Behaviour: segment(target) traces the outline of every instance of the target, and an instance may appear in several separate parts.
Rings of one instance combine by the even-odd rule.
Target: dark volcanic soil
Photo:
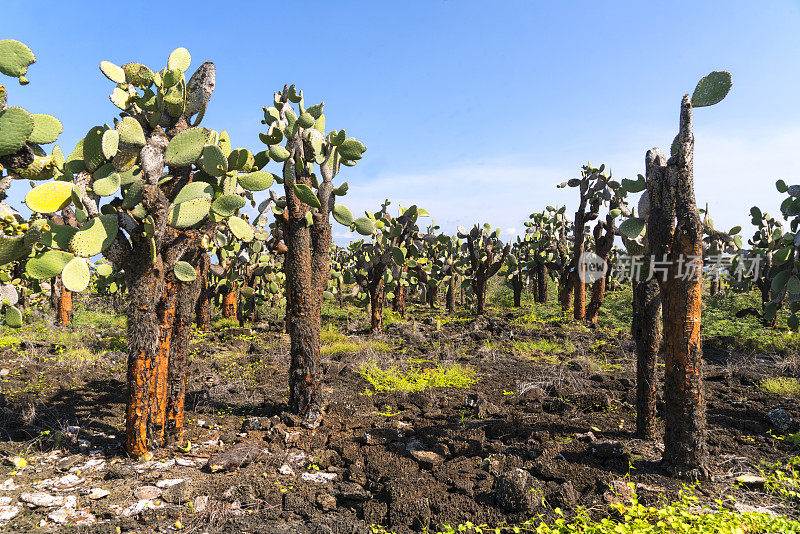
[[[179,527],[188,532],[369,532],[368,525],[377,524],[399,533],[470,522],[494,524],[521,522],[539,514],[551,519],[557,506],[570,514],[579,506],[589,507],[597,517],[607,513],[608,503],[625,499],[631,482],[645,505],[674,497],[683,485],[660,469],[661,444],[635,439],[635,373],[629,336],[558,322],[526,325],[513,315],[446,322],[437,332],[435,321],[390,325],[381,337],[348,334],[362,349],[323,358],[328,405],[324,425],[314,431],[304,430],[282,413],[287,396],[287,339],[276,324],[210,333],[195,343],[190,372],[186,435],[192,451],[161,450],[147,463],[126,458],[121,449],[124,405],[124,354],[107,348],[109,332],[87,333],[84,342],[101,356],[81,365],[62,366],[63,350],[49,342],[8,346],[0,356],[2,380],[2,451],[8,463],[0,468],[0,516],[13,515],[0,529],[13,532],[60,530],[165,532]],[[751,356],[708,349],[706,353],[705,377],[711,462],[714,480],[700,484],[700,496],[708,501],[734,494],[740,503],[763,504],[771,502],[767,495],[734,487],[735,476],[758,472],[757,465],[784,461],[793,454],[790,444],[770,437],[765,415],[777,407],[800,420],[796,402],[764,393],[755,386],[763,377],[783,374],[784,368],[771,356]],[[422,367],[453,363],[474,367],[480,380],[469,389],[439,388],[410,393],[375,393],[357,371],[369,358],[385,365],[400,365],[410,359]],[[222,451],[232,456],[257,453],[255,460],[242,467],[208,472],[206,462]],[[526,341],[547,340],[566,348],[563,353],[524,349]],[[392,350],[370,349],[369,340],[385,341]],[[12,466],[13,457],[25,458],[27,466]],[[348,332],[346,321],[339,322],[340,331]]]

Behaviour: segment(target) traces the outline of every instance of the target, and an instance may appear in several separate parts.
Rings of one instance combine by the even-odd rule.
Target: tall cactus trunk
[[[539,303],[546,303],[548,299],[548,283],[547,268],[545,264],[542,262],[537,264],[536,269],[536,301]]]
[[[407,286],[400,284],[399,281],[395,290],[395,297],[393,303],[393,310],[399,313],[401,318],[405,319],[406,315],[406,300]],[[408,266],[404,264],[401,269],[402,274],[406,274],[408,271]],[[401,274],[401,280],[403,278]]]
[[[211,290],[208,284],[208,273],[210,265],[210,260],[207,254],[202,254],[199,260],[199,265],[197,282],[198,294],[195,310],[195,320],[197,327],[200,331],[209,331],[211,327]]]
[[[584,223],[583,209],[582,208],[576,213],[574,234],[575,240],[573,255],[573,269],[570,276],[572,280],[572,288],[574,293],[573,308],[573,316],[576,321],[584,321],[586,313],[586,301],[585,296],[586,292],[585,277],[585,267],[581,263],[581,258],[585,250],[584,237],[584,232],[585,228]]]
[[[600,223],[595,227],[594,234],[596,249],[595,253],[607,264],[614,241],[614,218],[608,215],[605,224]],[[603,303],[607,287],[607,278],[605,274],[595,281],[592,286],[592,296],[586,314],[586,321],[592,324],[596,324],[598,319],[599,311]],[[613,200],[609,208],[611,210],[617,209],[620,205]],[[610,268],[608,268],[606,274],[610,272]]]
[[[170,272],[165,278],[164,289],[156,311],[159,331],[158,347],[155,358],[155,372],[152,377],[151,391],[154,392],[151,418],[154,428],[152,443],[156,448],[162,446],[165,442],[167,402],[167,383],[173,328],[178,290],[178,282]]]
[[[650,245],[656,257],[663,257],[659,254],[668,251],[669,267],[665,281],[659,279],[663,306],[665,353],[665,431],[662,463],[676,476],[697,478],[708,476],[708,454],[706,446],[706,422],[702,383],[702,352],[701,337],[702,269],[694,276],[680,276],[679,267],[687,269],[687,263],[702,257],[702,227],[695,200],[693,180],[693,157],[694,139],[691,126],[692,112],[690,99],[687,94],[682,100],[677,153],[668,160],[666,166],[659,164],[648,186],[651,203],[651,213],[648,227],[654,230]],[[659,152],[648,153],[648,161],[663,160]]]
[[[656,378],[656,365],[660,339],[660,318],[661,304],[658,283],[654,278],[649,280],[633,282],[633,312],[631,330],[631,334],[635,342],[637,362],[637,393],[636,397],[637,411],[636,433],[642,439],[650,440],[655,438],[656,431],[655,424],[657,383]]]
[[[238,311],[239,313],[238,302],[239,291],[237,287],[232,287],[228,286],[227,292],[223,294],[222,305],[223,318],[233,318],[239,321]]]
[[[523,286],[522,275],[518,273],[513,276],[511,281],[513,292],[514,307],[521,307],[521,298]]]
[[[369,286],[370,306],[370,315],[371,319],[370,328],[370,332],[379,333],[382,331],[382,318],[384,295],[384,281],[382,276],[377,276],[370,280]]]
[[[572,303],[573,289],[573,281],[571,269],[567,268],[561,275],[559,282],[559,293],[558,297],[563,313],[566,314],[569,310]]]
[[[486,288],[486,279],[480,275],[475,278],[473,287],[476,297],[476,315],[483,315],[485,312]]]
[[[148,451],[150,430],[153,376],[155,372],[156,355],[159,344],[159,327],[156,312],[157,304],[163,290],[163,274],[160,258],[154,263],[150,262],[146,243],[134,241],[133,256],[141,260],[129,262],[130,270],[127,274],[129,292],[127,321],[129,351],[127,377],[126,432],[125,448],[128,454],[139,457]]]
[[[427,297],[428,303],[431,309],[438,309],[438,300],[439,286],[434,284],[429,285],[426,295]]]
[[[203,278],[199,276],[193,281],[179,284],[176,301],[174,321],[172,328],[172,335],[167,382],[166,436],[165,443],[183,443],[183,438],[185,398],[187,371],[186,358],[191,337],[192,318],[197,300],[204,284]],[[199,256],[208,258],[204,251],[199,251]]]
[[[61,275],[58,275],[55,279],[53,290],[55,291],[56,299],[56,315],[57,323],[61,326],[68,326],[72,324],[73,318],[73,310],[72,293],[64,287]]]
[[[448,283],[448,287],[446,295],[446,307],[447,311],[451,314],[455,312],[455,306],[457,287],[456,288],[457,280],[455,275],[451,275]]]

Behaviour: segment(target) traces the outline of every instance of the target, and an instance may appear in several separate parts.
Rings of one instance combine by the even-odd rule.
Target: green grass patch
[[[414,392],[432,388],[441,387],[467,388],[476,383],[478,379],[476,371],[472,367],[455,364],[447,365],[440,365],[430,368],[424,368],[414,365],[406,369],[401,369],[397,366],[383,367],[374,361],[370,361],[360,366],[358,372],[372,387],[376,392],[397,391]]]
[[[796,397],[800,396],[800,382],[796,378],[784,377],[776,377],[762,380],[759,384],[759,388],[765,392],[785,397]]]

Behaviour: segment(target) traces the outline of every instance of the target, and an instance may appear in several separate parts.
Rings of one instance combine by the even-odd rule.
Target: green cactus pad
[[[84,165],[89,172],[93,172],[103,164],[105,160],[103,137],[104,139],[105,127],[97,126],[89,130],[83,141],[82,149]]]
[[[701,79],[698,83],[694,91],[691,99],[692,107],[703,107],[713,105],[719,102],[725,98],[730,90],[732,84],[730,72],[724,71],[714,71]]]
[[[144,89],[152,85],[155,80],[155,75],[151,69],[144,65],[139,63],[128,63],[121,66],[125,75],[125,81],[140,88]]]
[[[252,227],[248,222],[241,218],[235,216],[228,219],[228,225],[233,235],[238,239],[245,242],[249,242],[253,240],[254,236],[254,231]]]
[[[122,89],[118,87],[115,87],[109,97],[110,101],[121,110],[126,110],[130,108],[133,103],[137,100],[136,97],[129,92]]]
[[[370,236],[374,231],[374,226],[371,220],[365,217],[360,217],[354,221],[355,229],[359,234],[366,236]]]
[[[203,171],[212,176],[219,177],[223,175],[227,172],[227,160],[221,148],[216,145],[207,145],[202,150],[198,165]]]
[[[176,69],[185,72],[189,67],[191,63],[191,56],[189,52],[186,48],[181,47],[172,51],[169,56],[167,64],[167,69],[174,70]]]
[[[169,210],[168,217],[169,224],[176,228],[185,228],[193,226],[202,221],[207,217],[211,207],[211,199],[204,197],[190,199],[171,206]]]
[[[312,207],[318,208],[322,206],[321,205],[319,200],[314,192],[308,185],[299,183],[294,183],[294,191],[300,201]]]
[[[137,179],[129,185],[122,201],[122,208],[128,210],[132,209],[142,201],[144,188],[144,181]]]
[[[229,217],[244,206],[246,202],[244,198],[238,195],[223,195],[213,201],[211,208],[214,213],[222,217]]]
[[[77,229],[67,225],[59,225],[51,222],[49,223],[50,229],[42,232],[41,243],[51,248],[61,250],[66,250],[69,248],[69,244]]]
[[[197,273],[194,267],[189,263],[185,261],[177,261],[173,269],[174,274],[179,281],[185,282],[189,282],[195,280],[197,276]]]
[[[19,300],[19,295],[16,288],[11,283],[7,283],[0,286],[0,301],[4,304],[13,306],[17,304]]]
[[[23,325],[23,320],[22,315],[20,311],[17,307],[9,305],[5,307],[5,317],[6,325],[11,328],[21,328]]]
[[[272,186],[275,179],[275,177],[272,173],[265,171],[257,171],[246,174],[238,174],[238,182],[245,190],[252,191],[260,191],[265,190]]]
[[[301,127],[305,128],[309,128],[313,126],[315,121],[314,117],[308,112],[303,112],[298,119],[298,123]]]
[[[250,151],[244,148],[240,148],[230,152],[227,158],[228,171],[234,171],[249,172],[254,164],[254,157]]]
[[[620,223],[619,230],[622,235],[630,239],[636,239],[644,230],[647,222],[643,219],[635,217],[631,217]]]
[[[111,275],[114,271],[113,266],[107,263],[99,263],[95,265],[95,270],[98,276],[107,277]]]
[[[354,221],[354,217],[352,213],[346,206],[337,204],[333,207],[332,212],[334,218],[338,223],[349,227]]]
[[[90,270],[86,259],[79,257],[75,257],[64,266],[62,273],[62,282],[67,290],[75,292],[81,292],[88,287],[90,279]]]
[[[119,189],[121,181],[120,174],[113,172],[105,177],[95,180],[92,185],[94,192],[101,197],[114,195]]]
[[[185,107],[184,91],[181,86],[172,86],[164,97],[164,104],[165,102],[167,112],[174,117],[179,117],[184,113]]]
[[[101,145],[103,156],[107,159],[112,159],[116,154],[119,147],[120,135],[118,131],[113,129],[108,129],[103,132]]]
[[[52,278],[60,274],[68,262],[74,258],[74,255],[65,251],[55,250],[51,250],[46,252],[35,255],[26,262],[26,272],[31,278],[38,279],[47,279]]]
[[[62,123],[56,118],[47,114],[32,114],[34,125],[33,130],[28,140],[32,143],[41,144],[48,144],[56,141],[58,135],[62,133],[63,129]]]
[[[0,156],[12,154],[20,150],[28,139],[33,131],[35,126],[33,117],[25,110],[19,107],[10,107],[0,111]]]
[[[214,193],[214,189],[212,185],[208,183],[195,181],[188,184],[183,187],[176,196],[174,200],[174,204],[179,204],[186,201],[197,198],[204,198],[211,199]]]
[[[137,120],[132,117],[125,117],[115,126],[119,134],[119,141],[125,145],[141,147],[146,144],[145,134],[141,125]]]
[[[119,230],[117,218],[116,214],[107,214],[89,219],[75,234],[70,241],[70,249],[74,254],[84,257],[91,257],[98,254],[107,249],[114,241]]]
[[[100,62],[99,68],[101,71],[109,80],[118,84],[126,82],[126,76],[124,70],[120,67],[108,61],[104,60]]]
[[[11,39],[0,40],[0,73],[17,78],[23,77],[27,72],[28,66],[35,62],[35,56],[31,50],[24,44],[18,41]]]
[[[164,157],[165,164],[176,167],[185,167],[194,163],[201,155],[204,147],[209,139],[210,131],[202,127],[194,127],[181,132],[172,139],[167,147]]]
[[[53,213],[59,211],[68,205],[71,201],[73,186],[71,182],[55,181],[41,184],[27,193],[25,200],[26,205],[33,211],[40,213]]]
[[[286,160],[290,157],[290,153],[285,147],[278,145],[271,145],[268,152],[271,159],[277,162],[282,162]]]
[[[343,160],[353,161],[361,159],[362,155],[366,150],[365,145],[353,138],[349,138],[342,143],[338,148],[338,153]]]
[[[21,259],[28,255],[32,248],[32,243],[29,245],[23,236],[5,237],[0,235],[0,265],[4,265]]]

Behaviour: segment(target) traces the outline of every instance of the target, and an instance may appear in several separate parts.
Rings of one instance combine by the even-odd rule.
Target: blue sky
[[[363,161],[340,175],[351,184],[345,203],[355,211],[375,210],[383,199],[425,207],[445,230],[485,220],[514,234],[529,214],[549,204],[566,203],[574,211],[575,191],[555,189],[555,184],[576,175],[583,162],[604,163],[621,179],[643,171],[644,151],[655,145],[667,150],[676,131],[680,98],[711,70],[731,70],[734,88],[722,104],[695,111],[697,202],[708,202],[718,228],[742,224],[750,234],[748,212],[753,203],[777,214],[780,197],[772,185],[778,177],[796,183],[796,155],[800,146],[800,60],[800,11],[796,2],[535,2],[531,1],[279,2],[228,3],[172,0],[162,15],[156,4],[65,2],[32,5],[30,1],[4,0],[5,36],[26,42],[38,56],[25,88],[9,80],[10,104],[57,115],[66,127],[59,143],[69,151],[91,126],[112,121],[116,110],[107,98],[113,86],[98,70],[99,61],[139,61],[160,70],[171,50],[182,45],[191,50],[194,68],[206,59],[216,62],[218,83],[203,125],[230,132],[233,144],[260,151],[261,108],[284,83],[296,83],[309,103],[325,100],[328,128],[345,129],[368,145]],[[17,184],[14,197],[23,196],[28,186]]]

